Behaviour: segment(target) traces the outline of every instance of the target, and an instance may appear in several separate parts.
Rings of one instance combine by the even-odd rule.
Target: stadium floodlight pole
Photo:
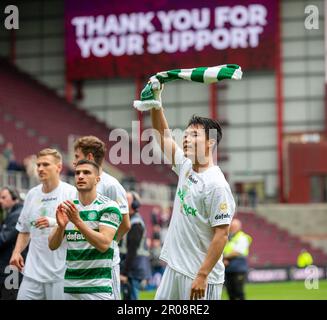
[[[66,100],[68,103],[72,103],[73,99],[73,86],[72,82],[67,79],[67,78],[66,76],[65,87],[65,96]]]
[[[324,127],[325,131],[325,135],[327,136],[327,22],[325,18],[324,27],[325,53],[325,99],[324,103],[325,121]],[[326,18],[327,16],[326,17],[327,12],[327,0],[325,0],[324,3],[324,12]]]
[[[209,110],[210,118],[213,119],[218,119],[218,110],[217,112],[218,106],[218,85],[215,83],[209,85]]]
[[[276,97],[275,102],[276,100],[277,130],[277,160],[278,182],[278,198],[281,203],[285,202],[284,187],[284,181],[283,158],[283,116],[284,108],[283,85],[282,55],[282,45],[281,30],[282,24],[281,5],[281,1],[277,1],[276,24],[277,29],[276,33],[275,42],[275,46],[276,50],[275,55],[275,65]]]

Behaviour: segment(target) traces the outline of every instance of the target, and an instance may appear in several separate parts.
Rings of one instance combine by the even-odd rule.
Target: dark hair
[[[131,206],[133,210],[137,210],[141,205],[140,197],[138,193],[134,191],[129,191],[131,194],[133,199],[131,205]]]
[[[94,156],[94,160],[99,166],[101,166],[104,158],[105,157],[106,147],[104,142],[95,136],[84,136],[75,141],[74,146],[74,150],[81,149],[82,153],[86,156],[90,153]]]
[[[188,126],[186,127],[201,125],[205,130],[205,132],[207,140],[211,139],[215,139],[217,144],[218,145],[222,137],[222,130],[220,125],[218,121],[209,118],[193,115],[189,121]],[[213,136],[211,132],[213,132],[211,131],[215,130],[215,135]]]
[[[83,160],[78,161],[76,165],[76,169],[77,167],[77,166],[85,164],[87,164],[92,165],[95,169],[96,167],[96,169],[99,174],[100,169],[99,165],[94,161],[89,160],[85,159],[81,159]]]
[[[10,186],[6,186],[2,188],[1,191],[3,190],[7,190],[11,197],[14,202],[16,200],[21,201],[21,198],[19,193],[17,189],[16,188],[8,187]]]

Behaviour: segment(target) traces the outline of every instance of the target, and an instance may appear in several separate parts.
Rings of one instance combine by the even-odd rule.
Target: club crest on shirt
[[[187,179],[189,175],[191,170],[190,169],[186,171],[188,172],[185,173],[185,179]]]
[[[92,220],[90,221],[96,220],[97,214],[97,213],[93,211],[94,212],[90,212],[88,215],[88,220]]]
[[[223,202],[219,204],[219,212],[226,213],[228,208],[227,203],[225,202]]]

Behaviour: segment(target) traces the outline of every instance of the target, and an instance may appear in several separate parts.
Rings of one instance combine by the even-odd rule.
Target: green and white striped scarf
[[[211,67],[201,67],[189,69],[178,69],[167,71],[160,72],[150,78],[149,82],[147,84],[143,89],[140,96],[140,100],[135,100],[133,106],[140,111],[144,111],[149,110],[153,108],[161,108],[161,102],[157,100],[155,95],[154,90],[161,88],[161,84],[176,80],[185,80],[199,82],[207,84],[214,83],[224,79],[233,79],[240,80],[242,77],[242,72],[241,67],[235,64],[227,64]]]

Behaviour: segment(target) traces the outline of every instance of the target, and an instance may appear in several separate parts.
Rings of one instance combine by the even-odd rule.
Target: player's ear
[[[99,183],[101,179],[100,176],[97,176],[96,179],[96,183]]]
[[[58,171],[60,174],[61,170],[62,172],[63,166],[62,162],[58,162],[57,165]]]

